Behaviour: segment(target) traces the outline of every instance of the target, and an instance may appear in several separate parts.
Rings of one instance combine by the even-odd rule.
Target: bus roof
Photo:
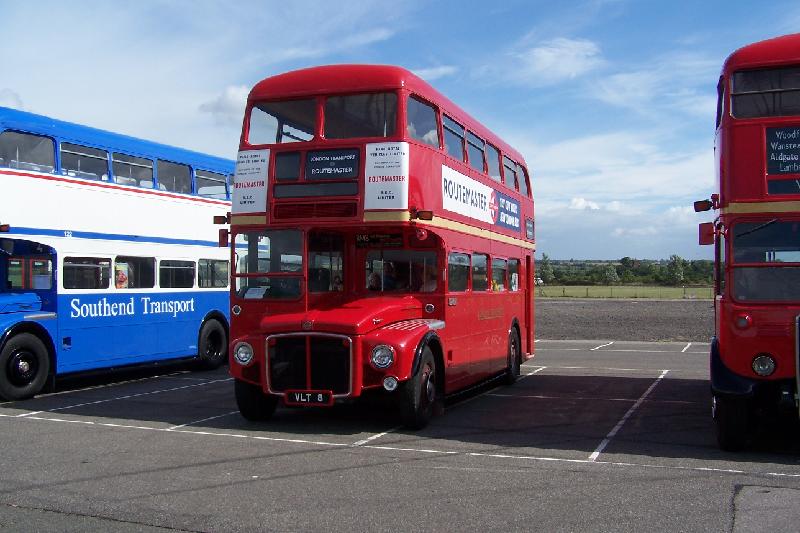
[[[232,173],[234,161],[159,143],[56,119],[36,114],[0,106],[0,131],[9,129],[56,137],[63,141],[90,145],[99,148],[126,153],[130,155],[142,155],[191,165],[197,168],[225,173]]]
[[[735,51],[727,58],[723,67],[723,74],[743,69],[761,67],[778,66],[784,64],[800,64],[800,33],[773,38],[747,45]]]
[[[312,67],[288,72],[266,78],[255,85],[248,97],[249,102],[290,98],[304,96],[353,93],[373,91],[406,89],[436,104],[444,112],[461,122],[470,130],[493,144],[520,163],[525,163],[522,155],[424,80],[405,68],[388,65],[343,64]]]

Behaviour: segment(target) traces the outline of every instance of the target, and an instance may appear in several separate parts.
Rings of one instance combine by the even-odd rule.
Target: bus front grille
[[[282,393],[288,390],[330,390],[336,395],[348,395],[351,391],[351,343],[349,338],[337,335],[303,334],[274,335],[268,338],[268,363],[267,367],[269,390],[275,393]]]

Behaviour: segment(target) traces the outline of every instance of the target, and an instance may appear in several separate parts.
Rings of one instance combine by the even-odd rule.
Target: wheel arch
[[[433,354],[437,372],[436,373],[437,378],[436,381],[437,392],[444,394],[445,375],[444,352],[440,337],[433,331],[429,331],[420,339],[415,350],[411,373],[412,377],[418,371],[424,349],[426,346],[430,348]]]

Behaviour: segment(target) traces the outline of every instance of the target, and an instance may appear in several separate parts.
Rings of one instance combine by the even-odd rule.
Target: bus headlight
[[[252,346],[245,342],[241,342],[236,345],[234,349],[234,358],[236,362],[244,366],[249,364],[253,359],[254,354]]]
[[[760,376],[765,377],[771,375],[775,370],[776,366],[774,358],[769,354],[763,353],[757,355],[753,360],[752,365],[753,371]]]
[[[378,369],[385,369],[391,366],[394,361],[395,352],[394,348],[388,345],[382,344],[374,347],[371,353],[371,362],[374,367]]]

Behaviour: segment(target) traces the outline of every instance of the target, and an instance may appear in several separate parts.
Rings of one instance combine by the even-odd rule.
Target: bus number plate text
[[[301,390],[292,390],[284,392],[284,401],[286,405],[295,406],[329,406],[333,405],[333,395],[331,391]]]

